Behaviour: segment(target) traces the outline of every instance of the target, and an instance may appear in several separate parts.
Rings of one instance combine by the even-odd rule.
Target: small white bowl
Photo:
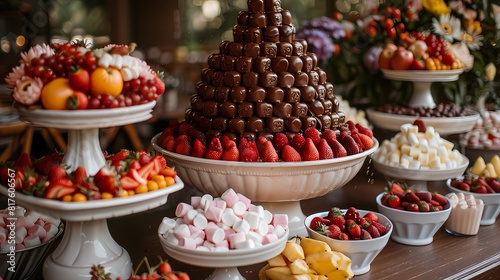
[[[366,273],[370,270],[370,264],[386,245],[393,230],[393,226],[390,220],[382,214],[375,213],[379,218],[379,222],[388,228],[388,232],[384,235],[380,237],[367,240],[338,240],[330,238],[317,232],[309,227],[310,224],[313,218],[318,217],[325,217],[328,213],[328,211],[324,212],[321,212],[310,215],[306,218],[304,222],[308,233],[311,238],[326,242],[331,248],[332,250],[340,252],[350,258],[352,262],[351,267],[354,274],[358,275]],[[360,216],[364,216],[366,213],[374,211],[358,210]],[[347,210],[342,209],[342,213]]]
[[[380,193],[376,198],[377,205],[379,212],[388,217],[394,225],[394,230],[391,239],[401,244],[418,246],[432,243],[433,237],[440,227],[445,223],[449,216],[451,211],[451,205],[449,201],[442,211],[430,212],[414,212],[388,207],[382,204],[381,199],[384,193]]]
[[[448,179],[446,182],[447,187],[450,192],[454,192],[456,193],[460,192],[466,194],[472,194],[475,198],[483,200],[484,204],[483,214],[482,215],[480,225],[484,226],[485,225],[491,225],[495,223],[497,218],[500,213],[500,193],[488,193],[484,194],[464,191],[451,186],[451,179]],[[463,176],[459,176],[461,177],[456,178],[463,178]]]

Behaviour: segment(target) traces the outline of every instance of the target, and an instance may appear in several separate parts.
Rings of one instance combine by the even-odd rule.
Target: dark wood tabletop
[[[366,274],[355,276],[357,280],[408,279],[499,279],[500,267],[500,225],[498,221],[492,226],[481,226],[477,235],[469,237],[460,237],[449,234],[442,228],[435,234],[432,244],[421,246],[412,246],[400,244],[390,240],[386,246],[371,264],[371,270]],[[170,195],[167,204],[155,209],[125,217],[115,218],[108,220],[111,233],[115,240],[129,252],[133,262],[137,263],[146,255],[154,264],[159,256],[170,261],[175,270],[188,272],[192,280],[206,279],[215,269],[190,266],[171,258],[163,251],[157,236],[157,228],[163,217],[173,217],[176,204],[182,201],[187,202],[190,196],[199,193],[187,185],[183,190]],[[375,199],[376,195],[383,191],[386,184],[385,178],[372,169],[368,160],[355,178],[343,187],[324,196],[300,202],[302,209],[306,215],[321,211],[325,211],[334,206],[345,208],[352,206],[360,209],[377,211]],[[239,268],[241,274],[248,279],[258,279],[258,273],[265,263]],[[430,191],[446,192],[445,181],[433,182],[428,185]]]

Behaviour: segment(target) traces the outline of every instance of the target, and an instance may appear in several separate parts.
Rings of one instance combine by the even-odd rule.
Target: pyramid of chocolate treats
[[[267,136],[282,132],[291,137],[296,133],[305,131],[309,127],[316,127],[320,132],[329,129],[336,129],[345,122],[345,114],[339,110],[339,101],[334,94],[334,86],[327,81],[327,73],[317,65],[317,58],[315,54],[307,51],[308,45],[305,39],[295,39],[296,29],[292,23],[291,12],[281,8],[281,0],[248,0],[248,11],[242,11],[238,13],[237,24],[233,28],[234,41],[222,41],[219,47],[219,52],[208,56],[208,66],[201,71],[201,79],[196,86],[196,92],[191,98],[191,103],[185,114],[185,121],[205,132],[208,139],[225,135],[234,140],[242,137],[256,139],[262,135]]]

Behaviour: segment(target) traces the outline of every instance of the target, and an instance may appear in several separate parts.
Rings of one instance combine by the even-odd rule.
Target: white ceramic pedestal
[[[262,246],[248,249],[235,249],[224,252],[209,252],[189,249],[170,243],[160,233],[158,236],[161,244],[165,252],[171,257],[188,264],[201,267],[215,268],[214,272],[206,279],[209,280],[242,280],[246,279],[239,272],[238,267],[242,266],[246,266],[263,262],[278,255],[282,252],[291,233],[287,230],[285,234],[276,241]]]
[[[184,185],[178,176],[174,185],[155,191],[123,198],[90,201],[83,203],[70,203],[39,198],[16,193],[16,203],[25,207],[66,221],[66,228],[61,242],[54,252],[47,258],[43,268],[44,280],[73,279],[71,280],[90,279],[90,270],[93,265],[102,264],[114,280],[118,276],[124,279],[128,279],[132,271],[132,265],[130,257],[126,250],[116,243],[110,234],[107,224],[107,219],[137,213],[163,205],[167,200],[169,194],[182,189]],[[62,162],[67,166],[67,171],[72,172],[79,166],[83,166],[89,175],[93,175],[106,164],[99,142],[99,128],[112,127],[141,122],[149,119],[156,102],[152,102],[135,106],[111,109],[64,111],[19,108],[19,113],[22,120],[29,121],[35,126],[50,127],[68,130],[68,140],[67,151]],[[0,188],[0,193],[7,195],[7,188]]]
[[[389,79],[403,81],[412,81],[414,86],[412,95],[408,104],[411,107],[417,107],[434,108],[436,105],[431,93],[431,86],[433,82],[440,82],[455,81],[463,71],[463,69],[451,70],[428,71],[424,70],[420,71],[416,70],[409,70],[405,71],[382,69],[384,76]]]
[[[407,182],[411,189],[417,191],[428,191],[427,183],[431,181],[442,181],[462,175],[465,171],[469,164],[468,158],[462,155],[462,160],[460,165],[455,168],[449,169],[410,169],[397,166],[392,166],[378,162],[374,158],[372,161],[374,168],[386,176],[401,181]]]
[[[178,176],[182,178],[186,185],[190,186],[205,194],[210,194],[215,197],[219,197],[229,188],[251,199],[252,203],[262,205],[267,210],[274,214],[287,214],[289,218],[289,228],[292,235],[305,235],[306,231],[303,223],[305,218],[300,206],[300,201],[319,197],[342,187],[356,176],[363,165],[366,158],[376,150],[379,144],[376,138],[374,147],[361,153],[344,157],[325,160],[294,162],[241,162],[205,159],[187,156],[167,151],[157,144],[158,133],[151,141],[153,148],[166,157],[168,163],[176,168]]]

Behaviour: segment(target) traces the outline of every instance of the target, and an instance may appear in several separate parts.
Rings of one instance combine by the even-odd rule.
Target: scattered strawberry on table
[[[141,261],[128,279],[129,280],[140,280],[144,279],[151,280],[161,279],[170,280],[188,280],[190,279],[189,275],[185,272],[181,272],[172,270],[172,266],[168,262],[161,259],[157,265],[152,267],[149,262],[146,256]],[[101,265],[94,265],[91,269],[90,273],[91,277],[90,280],[112,280],[110,273],[106,273],[105,268]],[[144,263],[147,269],[147,272],[140,273],[139,270]],[[126,280],[118,277],[113,280]]]
[[[15,170],[15,189],[29,195],[68,202],[81,202],[90,200],[109,199],[115,197],[125,197],[157,190],[175,184],[176,171],[167,165],[164,156],[149,154],[145,152],[135,152],[127,150],[123,150],[113,155],[105,154],[106,164],[93,176],[88,176],[87,171],[81,165],[69,174],[62,163],[63,155],[56,153],[49,154],[33,162],[28,154],[24,153],[14,162],[6,162],[0,166],[0,182],[7,187],[9,168]]]
[[[443,210],[448,203],[448,201],[445,196],[436,192],[432,193],[427,191],[415,191],[409,190],[407,184],[393,181],[388,181],[388,187],[382,197],[380,202],[385,206],[400,210],[416,212],[434,212]]]
[[[280,161],[287,162],[310,161],[339,158],[360,153],[370,149],[375,145],[372,129],[348,120],[345,125],[341,127],[339,131],[327,130],[321,132],[312,126],[301,133],[296,133],[292,136],[284,133],[278,133],[270,138],[260,136],[255,140],[244,138],[233,140],[226,135],[210,139],[200,130],[191,126],[186,122],[171,121],[157,139],[158,145],[169,151],[184,155],[202,158],[218,160],[252,162],[276,162]]]
[[[333,239],[346,240],[363,240],[375,238],[385,235],[388,230],[385,225],[379,223],[378,216],[373,212],[369,212],[363,216],[361,216],[355,207],[350,207],[343,213],[338,207],[333,207],[325,217],[316,217],[312,219],[309,225],[310,228],[321,234],[329,237]]]
[[[452,179],[450,183],[451,186],[461,190],[471,192],[484,194],[489,193],[500,193],[500,179],[496,177],[478,177],[466,175],[465,176]]]

